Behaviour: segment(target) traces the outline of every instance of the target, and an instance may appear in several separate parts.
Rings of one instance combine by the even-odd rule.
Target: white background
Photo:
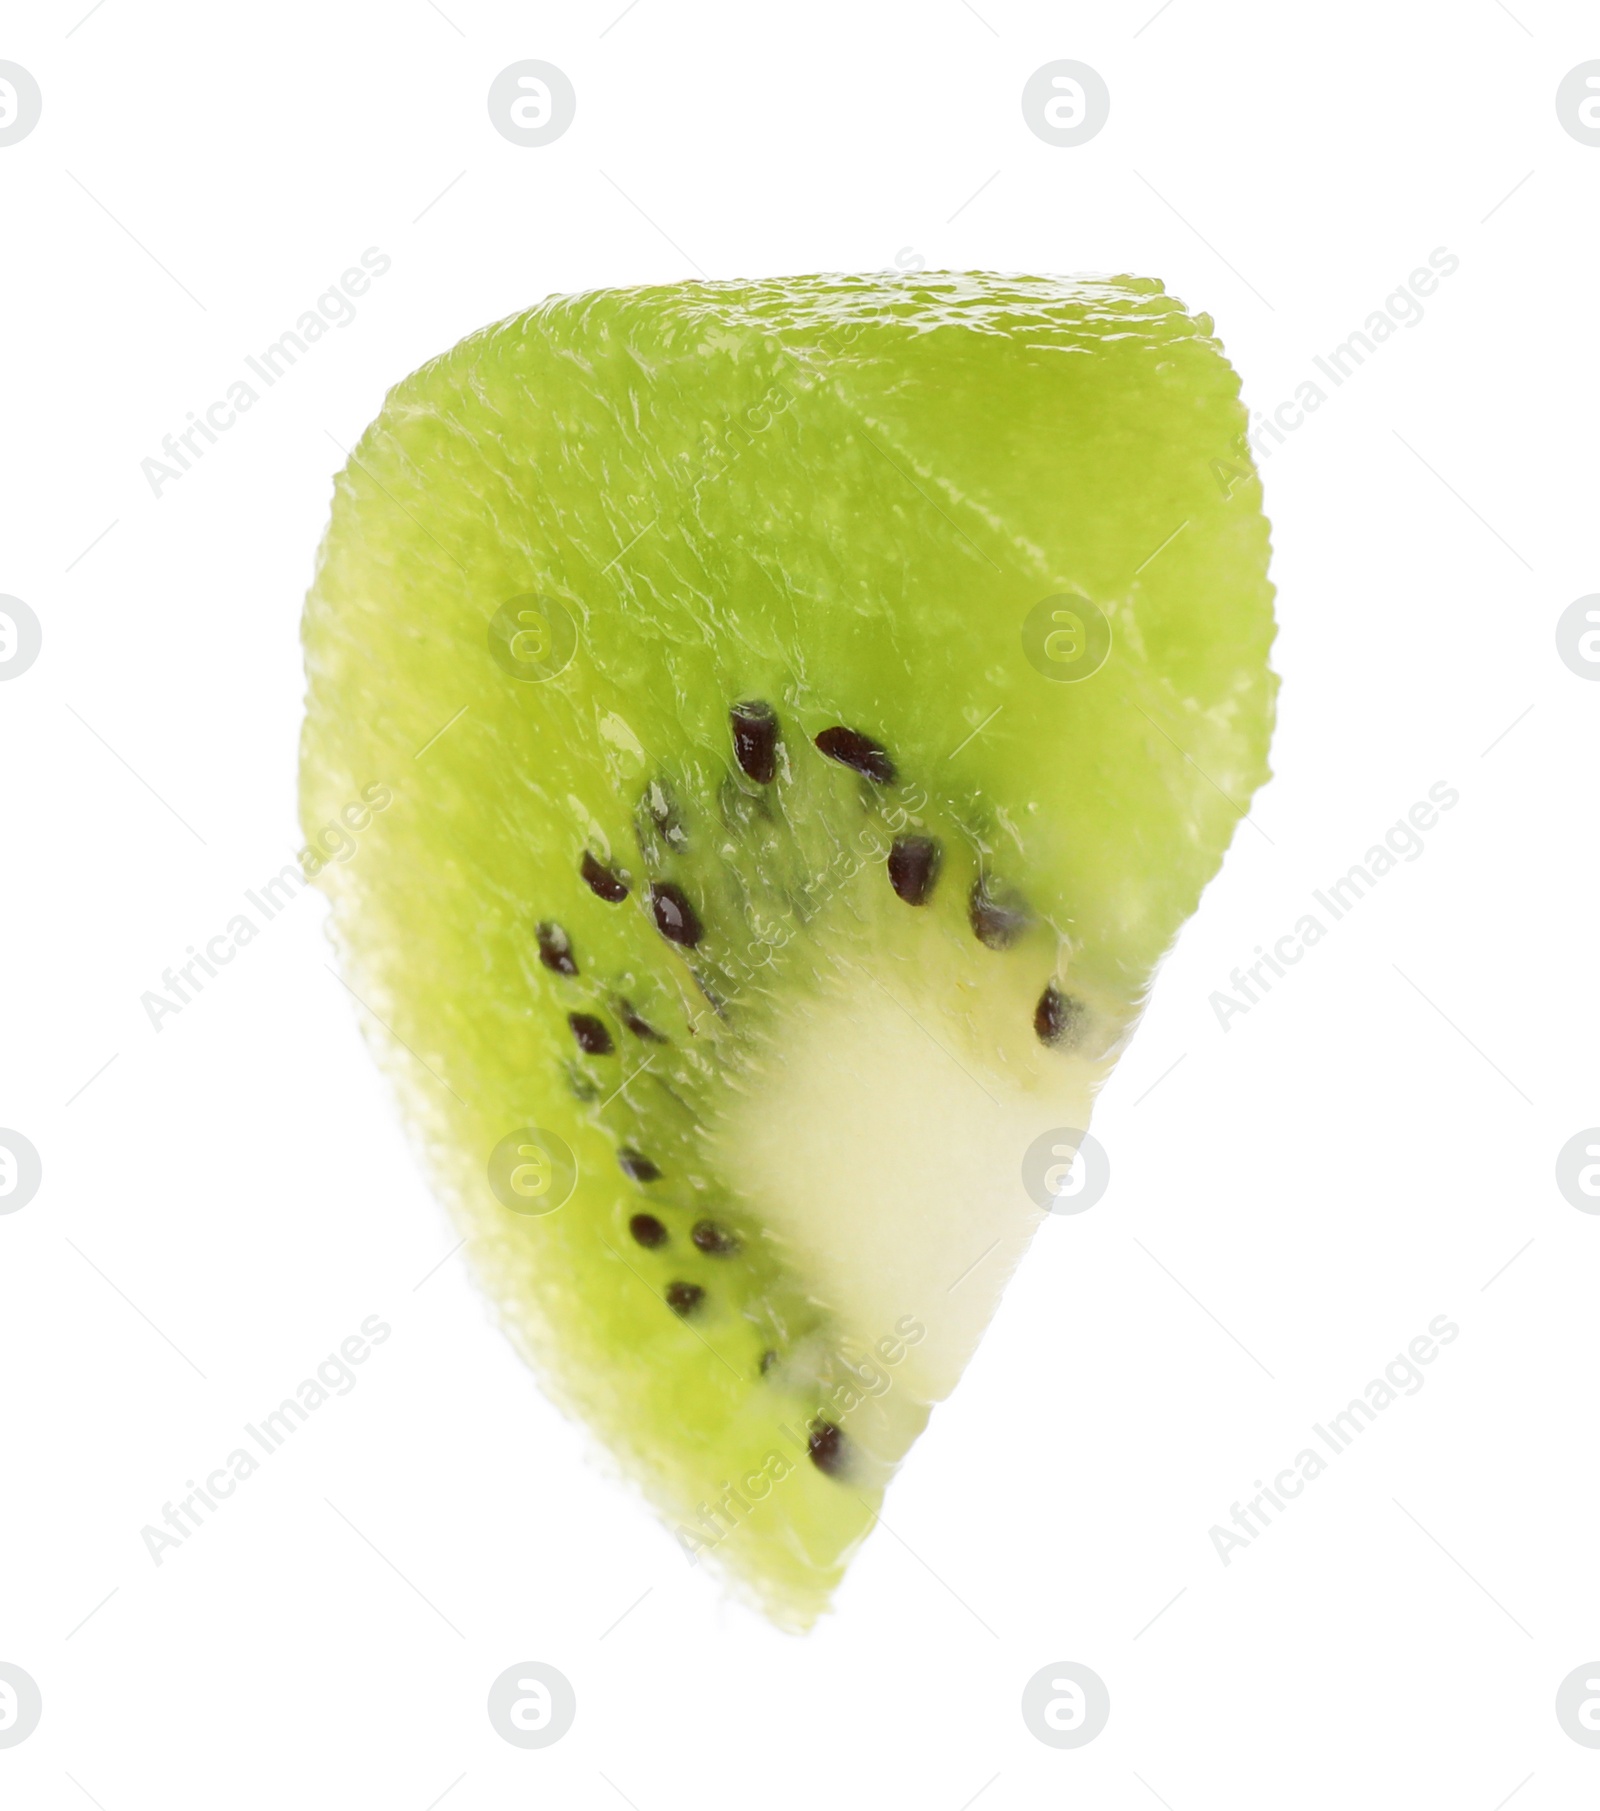
[[[43,88],[39,129],[0,153],[0,584],[42,618],[44,655],[0,695],[6,862],[0,1118],[41,1148],[44,1188],[0,1225],[1,1656],[40,1682],[44,1721],[0,1760],[0,1801],[20,1808],[674,1806],[1152,1807],[1594,1803],[1600,1758],[1561,1732],[1555,1686],[1600,1651],[1594,1444],[1600,1225],[1556,1192],[1555,1152],[1600,1116],[1595,1049],[1595,688],[1556,659],[1554,619],[1595,582],[1596,196],[1600,157],[1559,128],[1555,86],[1600,40],[1577,0],[1301,6],[1196,0],[1089,5],[636,0],[532,9],[480,0],[274,4],[12,3],[0,44]],[[318,897],[305,895],[159,1035],[139,1000],[296,848],[297,618],[336,466],[393,381],[470,330],[562,289],[927,262],[928,267],[1152,273],[1215,320],[1255,406],[1276,405],[1440,245],[1461,268],[1265,465],[1284,675],[1275,775],[1173,956],[1096,1120],[1114,1178],[1093,1212],[1048,1223],[963,1385],[915,1450],[824,1626],[795,1640],[730,1605],[539,1395],[466,1280],[366,1053],[354,1006],[327,968]],[[158,1570],[139,1533],[370,1313],[394,1333],[339,1398]],[[1441,779],[1461,804],[1266,1000],[1222,1031],[1207,998]],[[1271,1529],[1224,1567],[1207,1534],[1440,1313],[1461,1336]],[[372,245],[394,266],[329,337],[158,500],[139,467]],[[489,1681],[525,1658],[559,1666],[579,1695],[572,1733],[544,1752],[506,1746],[484,1714]],[[577,123],[556,145],[519,150],[489,127],[488,83],[522,57],[554,61],[577,87]],[[1110,85],[1111,123],[1084,148],[1048,148],[1022,122],[1022,83],[1057,57],[1088,61]],[[1023,1683],[1058,1659],[1093,1666],[1111,1689],[1107,1731],[1077,1752],[1043,1747],[1019,1716]]]

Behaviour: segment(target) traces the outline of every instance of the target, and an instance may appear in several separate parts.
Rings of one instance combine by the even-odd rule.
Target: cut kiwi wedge
[[[1275,697],[1268,542],[1235,378],[1210,328],[1151,280],[928,273],[691,284],[563,297],[474,335],[397,386],[341,474],[303,625],[309,689],[300,781],[308,836],[380,782],[395,804],[321,873],[344,971],[477,1271],[515,1342],[656,1504],[691,1559],[718,1565],[782,1625],[809,1626],[874,1522],[888,1479],[966,1364],[1046,1206],[1025,1159],[1047,1132],[1080,1135],[1165,954],[1264,779]]]

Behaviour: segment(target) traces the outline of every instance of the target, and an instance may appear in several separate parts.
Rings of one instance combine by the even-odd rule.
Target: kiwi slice
[[[1165,953],[1264,778],[1275,696],[1268,542],[1235,379],[1210,328],[1151,280],[924,273],[681,285],[560,297],[471,337],[397,386],[341,474],[303,625],[309,689],[300,785],[308,834],[379,784],[395,798],[349,859],[321,869],[344,969],[481,1278],[520,1349],[645,1489],[694,1560],[719,1564],[785,1626],[814,1621],[875,1517],[888,1478],[967,1362],[1043,1210],[1026,1161],[1046,1133],[1082,1128]]]

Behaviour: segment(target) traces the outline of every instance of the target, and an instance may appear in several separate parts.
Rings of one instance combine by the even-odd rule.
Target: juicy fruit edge
[[[490,1203],[486,1218],[481,1162],[485,1138],[512,1122],[505,1111],[488,1110],[485,1124],[476,1124],[473,1115],[456,1113],[450,1106],[448,1084],[437,1084],[418,1062],[444,1075],[455,1073],[449,1063],[460,1052],[475,1047],[471,1033],[455,1036],[450,1013],[430,1015],[416,1011],[416,1001],[406,999],[410,985],[403,966],[370,947],[371,926],[363,927],[363,918],[374,918],[380,930],[404,921],[405,912],[396,908],[393,882],[380,875],[360,885],[356,884],[362,868],[359,862],[352,869],[329,870],[325,880],[339,905],[336,923],[351,978],[362,998],[390,1024],[405,1043],[388,1044],[383,1055],[413,1110],[413,1118],[425,1131],[436,1167],[470,1230],[481,1269],[501,1300],[515,1337],[536,1358],[570,1405],[616,1432],[619,1405],[606,1399],[606,1389],[594,1382],[597,1374],[603,1375],[619,1341],[637,1336],[637,1329],[626,1318],[601,1330],[570,1312],[571,1301],[564,1303],[551,1295],[550,1274],[560,1282],[564,1257],[578,1273],[595,1262],[594,1252],[563,1249],[561,1239],[550,1240],[551,1227],[514,1221]],[[457,470],[470,470],[451,410],[459,415],[461,398],[479,384],[480,376],[485,387],[493,376],[493,335],[531,334],[535,322],[563,307],[571,315],[611,299],[620,308],[631,298],[570,298],[565,304],[547,306],[534,314],[466,341],[463,347],[401,384],[366,438],[340,483],[340,502],[325,546],[313,606],[308,610],[307,649],[314,704],[337,676],[324,670],[342,663],[328,657],[347,651],[339,648],[340,630],[330,622],[327,598],[330,576],[334,595],[340,595],[347,614],[356,617],[354,643],[362,660],[371,661],[375,646],[382,646],[387,635],[418,640],[417,626],[395,629],[392,619],[402,613],[407,581],[402,573],[406,563],[440,565],[435,549],[447,546],[459,565],[459,554],[478,564],[483,558],[484,549],[475,543],[471,515],[496,514],[504,499],[493,490],[499,474],[481,475],[473,480],[488,485],[489,495],[468,491],[465,523],[443,519],[436,512],[421,535],[408,528],[409,510],[397,517],[393,504],[397,493],[415,510],[419,501],[435,503],[440,484],[419,470],[418,453],[444,454],[442,463],[451,476]],[[853,1541],[869,1526],[881,1484],[877,1481],[851,1505],[841,1491],[805,1504],[798,1500],[823,1482],[818,1465],[800,1463],[795,1468],[795,1484],[785,1474],[783,1516],[769,1518],[768,1538],[764,1543],[759,1517],[752,1513],[718,1546],[718,1555],[742,1570],[765,1593],[769,1607],[803,1622],[841,1569]],[[703,704],[701,724],[686,725],[681,717],[670,717],[650,752],[657,758],[674,751],[681,757],[680,766],[691,754],[708,761],[715,743],[717,758],[726,769],[731,754],[737,754],[737,730],[730,746],[727,722],[710,725],[748,696],[779,698],[785,743],[801,744],[833,729],[864,736],[864,731],[849,729],[852,718],[878,731],[896,714],[886,700],[852,700],[850,713],[820,711],[819,703],[795,685],[793,658],[785,658],[783,648],[759,650],[756,659],[743,652],[740,661],[728,661],[722,664],[738,670],[720,673],[721,684],[697,682]],[[396,713],[397,702],[405,706],[415,701],[405,700],[375,681],[367,692],[358,688],[356,702],[362,707],[355,713],[324,710],[315,720],[309,717],[306,736],[305,820],[308,828],[325,821],[326,810],[363,768],[373,762],[410,761],[425,735],[438,726],[416,700],[416,707]],[[1190,877],[1177,888],[1176,911],[1168,900],[1145,917],[1163,920],[1150,936],[1148,924],[1137,925],[1130,952],[1104,951],[1086,945],[1080,923],[1069,925],[1065,939],[1092,959],[1081,964],[1090,994],[1097,993],[1109,1001],[1110,1018],[1126,1030],[1138,1009],[1154,958],[1161,952],[1198,891],[1198,883]],[[530,544],[516,548],[502,572],[465,587],[479,633],[493,603],[527,585],[558,587],[556,595],[568,595],[576,609],[583,608],[572,574],[554,571],[548,553]],[[857,390],[847,409],[828,416],[839,383],[830,383],[825,394],[804,391],[788,412],[790,419],[780,425],[785,433],[811,415],[821,418],[825,434],[835,430],[841,415],[859,420],[871,409],[870,427],[888,442],[891,453],[908,460],[916,455],[915,434],[898,431],[904,424],[886,419],[878,400],[857,372]],[[1255,721],[1242,739],[1258,743],[1253,756],[1249,747],[1227,747],[1225,760],[1212,761],[1213,771],[1222,771],[1230,792],[1240,801],[1265,777],[1264,749],[1271,716],[1271,683],[1269,675],[1258,688],[1253,700],[1247,695],[1242,706],[1236,698],[1230,703],[1237,714],[1248,717],[1247,705],[1255,704]],[[549,897],[549,871],[531,873],[524,889],[511,885],[511,874],[499,876],[499,884],[526,896],[496,901],[515,921],[523,947],[506,963],[507,972],[525,982],[531,994],[551,977],[549,963],[532,956],[536,944],[531,918],[536,912],[543,919],[545,908],[537,906],[540,891]],[[895,533],[913,533],[917,540],[935,543],[936,559],[969,568],[974,567],[970,529],[993,528],[981,512],[945,494],[935,514],[912,529],[894,528]],[[474,807],[469,780],[487,762],[487,771],[503,768],[517,757],[493,737],[456,759],[462,764],[447,775],[443,788],[435,783],[426,801],[434,814],[450,824],[470,820]],[[593,743],[594,726],[620,723],[626,732],[629,718],[638,724],[637,677],[624,674],[611,687],[595,686],[608,695],[584,701],[589,708],[577,724],[577,741]],[[574,886],[595,903],[592,884],[579,882],[578,846],[595,842],[606,852],[628,851],[628,859],[638,868],[639,858],[628,851],[630,827],[613,815],[609,825],[597,825],[591,811],[584,823],[582,812],[568,839],[573,843],[570,870]],[[1195,808],[1173,814],[1181,829],[1198,848],[1199,881],[1214,868],[1228,837],[1220,832],[1212,801],[1202,798]],[[686,1502],[682,1479],[657,1451],[633,1449],[630,1461],[644,1474],[654,1494],[681,1512]],[[1236,657],[1243,672],[1265,671],[1265,652],[1270,641],[1270,608],[1266,609],[1266,629],[1256,631],[1254,647],[1245,647]],[[400,860],[397,867],[402,884],[416,885],[416,875],[423,870],[432,831],[410,841],[411,860]],[[968,777],[957,772],[946,801],[966,803],[983,794],[983,773],[968,763]],[[1260,515],[1256,512],[1253,479],[1238,490],[1243,493],[1234,503],[1234,520],[1243,522],[1247,540]],[[827,678],[837,682],[850,657],[852,640],[858,625],[847,618],[839,645],[835,645],[833,670]],[[1172,712],[1171,700],[1160,696],[1159,686],[1144,695],[1142,705],[1149,705],[1182,733],[1186,719],[1183,711]],[[1155,609],[1146,611],[1146,620],[1119,612],[1117,620],[1125,632],[1149,628],[1151,621],[1160,629],[1160,598]],[[645,556],[635,568],[623,568],[636,599],[640,587],[657,582]],[[738,508],[732,506],[726,512],[736,523],[753,517],[752,498],[761,486],[753,479],[747,484]],[[793,463],[795,448],[784,443],[783,432],[769,441],[769,448],[779,448],[782,456],[768,460],[762,483],[771,478],[771,466]],[[582,899],[570,896],[571,906],[552,908],[552,922],[584,922]],[[1158,780],[1163,784],[1188,778],[1175,756],[1161,763],[1157,744]],[[716,305],[718,286],[686,286],[686,304]],[[619,789],[640,784],[640,772],[626,773],[626,749],[621,752],[612,772]],[[494,674],[483,698],[475,700],[477,712],[492,718],[497,707],[493,685],[504,681]],[[517,1059],[536,1072],[546,1053],[520,1039],[521,1052]],[[738,320],[738,308],[729,305],[730,324],[721,330],[730,338],[741,330],[748,341],[752,336],[748,321]],[[586,1172],[615,1162],[614,1150],[582,1154]],[[683,635],[682,623],[675,624],[661,611],[645,625],[664,634],[668,629]],[[373,550],[384,536],[395,537],[394,523],[398,520],[400,544],[387,557]],[[1237,460],[1231,434],[1215,434],[1213,449]],[[451,886],[458,886],[458,904],[464,908],[471,903],[472,887],[459,891],[459,877],[451,877],[441,891],[449,898]],[[533,1260],[537,1244],[555,1245],[548,1269]],[[1110,1047],[1097,1059],[1101,1065],[1085,1083],[1090,1092],[1107,1066],[1112,1052]],[[1261,527],[1252,551],[1263,571],[1265,562],[1265,530]],[[592,642],[604,638],[604,623],[598,619],[586,621],[586,633]],[[1034,987],[1026,1009],[1036,1018],[1047,996]],[[1030,576],[1020,594],[1027,599],[1040,594],[1043,581]],[[963,526],[951,524],[954,534],[939,526],[947,508],[956,510]],[[708,1391],[716,1395],[716,1359],[706,1358]],[[991,840],[990,854],[1005,838],[991,824],[985,828]],[[680,1039],[691,1035],[681,1013],[672,1026]],[[881,365],[903,349],[892,345],[878,351]],[[799,448],[800,458],[818,462],[815,445]],[[453,659],[473,638],[465,633],[457,639],[464,645],[449,650]],[[457,857],[446,851],[438,860],[447,868],[456,865]],[[770,367],[759,370],[749,387],[758,399],[764,392],[753,387]],[[683,642],[667,642],[668,666]],[[537,1120],[537,1100],[527,1100],[527,1117]],[[504,798],[491,798],[490,811],[505,811]],[[1220,364],[1220,356],[1208,341],[1207,361]],[[1233,399],[1232,416],[1242,429],[1244,417]],[[584,1049],[582,1034],[573,1028],[582,1055],[600,1055]],[[341,543],[339,533],[342,509],[349,526]],[[603,551],[621,544],[621,534],[612,534]],[[1263,577],[1257,604],[1271,596]],[[848,492],[853,487],[849,474],[835,484]],[[846,714],[844,723],[821,721],[824,716]],[[807,1541],[796,1534],[809,1526],[816,1540]],[[472,651],[484,668],[481,639]],[[1137,294],[1148,297],[1160,290],[1145,285]],[[1162,731],[1159,722],[1146,740],[1153,743]],[[816,759],[813,750],[799,747],[794,752]],[[1080,576],[1071,572],[1060,573],[1053,582]],[[650,476],[647,457],[644,473],[630,472],[629,477]],[[363,520],[370,515],[371,533],[363,534]],[[1227,715],[1230,698],[1222,697],[1222,714]],[[473,732],[472,709],[463,724]],[[501,927],[496,927],[492,940],[502,943]],[[1012,851],[1012,866],[1026,866]],[[1208,485],[1214,484],[1210,471],[1201,474]],[[915,747],[921,738],[911,734],[907,739]],[[598,930],[594,933],[602,942],[609,932]],[[1220,828],[1231,833],[1232,817]],[[512,400],[522,393],[511,383]],[[559,1336],[551,1335],[555,1325],[564,1328]],[[1099,595],[1109,596],[1109,587],[1099,587]],[[436,599],[428,595],[426,605],[436,607]],[[1126,699],[1116,701],[1126,715]],[[730,1486],[737,1501],[737,1480]],[[713,1501],[713,1522],[720,1527]],[[542,1304],[530,1314],[529,1303]],[[870,775],[863,777],[866,785],[874,784]],[[322,594],[319,623],[317,599]],[[1219,747],[1227,743],[1226,736],[1219,737]],[[373,627],[373,612],[376,611],[378,628]],[[515,458],[508,455],[508,465],[515,466]],[[904,671],[915,663],[902,661]],[[447,713],[439,710],[435,716],[441,720]],[[492,369],[480,372],[479,362]],[[971,930],[961,927],[970,942]],[[815,637],[809,651],[816,653]],[[627,1261],[624,1250],[617,1261]],[[661,487],[670,496],[671,485]],[[1030,751],[1024,750],[1024,768]],[[782,539],[783,527],[780,525],[777,538]],[[430,396],[430,388],[443,394]],[[804,629],[796,631],[804,642]]]

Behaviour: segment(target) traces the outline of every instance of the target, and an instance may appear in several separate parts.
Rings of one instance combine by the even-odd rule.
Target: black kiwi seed
[[[664,1224],[652,1214],[640,1213],[633,1215],[629,1222],[629,1233],[639,1245],[648,1249],[656,1249],[668,1241],[668,1231]]]
[[[740,1242],[737,1236],[711,1220],[702,1220],[691,1229],[691,1239],[696,1248],[707,1255],[722,1257],[731,1254],[739,1249]]]
[[[825,730],[815,737],[815,746],[827,757],[848,767],[880,785],[887,785],[895,780],[897,770],[892,760],[881,745],[856,731],[839,725]]]
[[[669,1041],[666,1036],[658,1031],[636,1012],[627,1000],[619,998],[614,1004],[619,1017],[626,1028],[634,1035],[650,1042],[665,1043]]]
[[[536,936],[540,959],[545,967],[565,976],[576,976],[579,972],[571,947],[570,939],[560,926],[552,922],[542,922],[536,926]]]
[[[1030,923],[1030,914],[1016,897],[998,898],[990,891],[986,882],[980,880],[973,885],[969,898],[969,922],[974,933],[986,947],[996,950],[1006,950],[1016,943]]]
[[[643,1183],[659,1180],[661,1173],[659,1167],[648,1157],[628,1147],[624,1147],[618,1150],[618,1161],[622,1170],[630,1179]]]
[[[1084,1003],[1075,997],[1062,993],[1052,981],[1046,986],[1036,1006],[1033,1024],[1038,1037],[1045,1046],[1058,1047],[1076,1042],[1086,1014]]]
[[[942,861],[942,852],[938,841],[928,837],[909,835],[896,838],[891,848],[887,862],[890,883],[897,896],[908,905],[922,906],[930,897],[938,877]]]
[[[592,853],[585,851],[580,870],[583,880],[598,897],[613,904],[628,898],[629,887],[609,868],[598,860]]]
[[[688,1282],[675,1281],[668,1284],[664,1296],[669,1307],[682,1318],[687,1318],[697,1310],[704,1299],[705,1291],[700,1285]]]
[[[772,783],[776,773],[777,719],[771,707],[762,701],[748,701],[733,706],[729,713],[735,756],[742,771],[750,778],[763,785]]]
[[[809,1456],[818,1469],[827,1475],[836,1477],[842,1475],[847,1463],[847,1450],[844,1435],[838,1426],[825,1419],[819,1418],[811,1423],[808,1441]]]
[[[703,928],[686,895],[673,882],[654,883],[651,888],[651,905],[657,927],[667,940],[687,948],[694,948],[701,940]]]
[[[759,1363],[760,1373],[766,1376],[778,1359],[778,1353],[773,1348],[767,1348],[762,1353]]]
[[[568,1013],[568,1022],[581,1050],[590,1055],[610,1055],[615,1047],[610,1032],[601,1020],[588,1014]]]

